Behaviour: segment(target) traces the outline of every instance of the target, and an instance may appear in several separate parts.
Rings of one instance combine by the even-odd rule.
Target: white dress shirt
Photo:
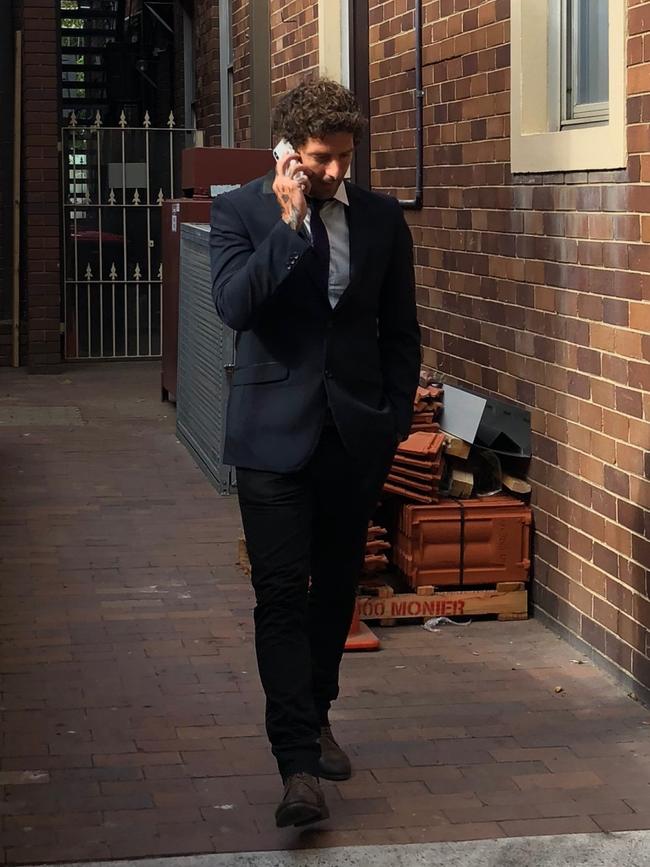
[[[330,250],[329,267],[328,293],[330,303],[333,309],[350,282],[349,231],[345,209],[350,206],[344,182],[342,182],[333,198],[325,202],[320,209],[320,214],[327,232]],[[308,209],[303,224],[310,239],[311,235],[310,218],[312,212]]]

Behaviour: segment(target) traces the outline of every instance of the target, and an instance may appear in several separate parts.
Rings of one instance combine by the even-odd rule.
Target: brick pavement
[[[589,664],[577,664],[575,651],[537,623],[480,623],[428,633],[414,625],[382,630],[383,651],[345,657],[342,694],[334,715],[336,732],[352,754],[356,771],[352,781],[326,785],[332,816],[318,831],[275,830],[272,818],[280,787],[261,724],[263,709],[252,644],[250,588],[235,564],[239,522],[235,500],[217,496],[175,437],[173,409],[160,403],[157,365],[70,367],[57,376],[29,377],[21,371],[0,370],[0,420],[29,418],[29,424],[0,425],[0,599],[2,762],[0,767],[2,860],[9,864],[181,854],[473,839],[650,828],[650,713]]]

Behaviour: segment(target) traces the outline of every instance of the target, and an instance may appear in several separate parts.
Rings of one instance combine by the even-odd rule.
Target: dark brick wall
[[[650,447],[650,286],[650,152],[650,100],[649,3],[630,4],[628,52],[628,164],[626,170],[512,177],[509,164],[509,1],[500,0],[430,0],[424,3],[425,171],[424,210],[409,215],[416,245],[417,279],[425,362],[448,380],[502,396],[531,409],[535,458],[531,469],[538,534],[535,601],[555,623],[589,644],[621,670],[649,687]],[[414,181],[412,0],[370,1],[372,145],[372,181],[376,188],[410,197]]]
[[[218,3],[213,0],[194,0],[194,41],[196,84],[196,128],[205,132],[205,146],[216,146],[221,144],[220,96],[219,79],[219,20]]]
[[[185,118],[185,76],[184,63],[185,59],[184,44],[184,27],[183,10],[180,3],[176,3],[173,10],[174,22],[174,51],[173,74],[174,78],[173,85],[173,111],[178,126],[184,127],[191,126],[191,118]]]
[[[14,30],[13,13],[10,5],[3,26],[0,30],[0,104],[4,106],[4,121],[0,128],[0,366],[7,366],[11,361],[12,266],[13,237],[12,233],[13,213],[13,145],[14,129],[13,116],[14,94]]]
[[[59,108],[58,35],[55,4],[50,0],[23,0],[23,161],[22,168],[23,190],[23,278],[27,301],[28,364],[32,370],[46,369],[61,362],[61,344],[59,328],[61,314],[60,267],[60,188],[58,142],[60,113]]]

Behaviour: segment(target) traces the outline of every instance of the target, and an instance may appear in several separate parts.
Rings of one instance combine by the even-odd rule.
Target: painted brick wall
[[[509,166],[509,0],[430,0],[424,3],[425,169],[425,209],[409,215],[416,244],[418,295],[426,363],[450,381],[503,396],[532,410],[534,457],[532,468],[537,526],[536,603],[561,630],[588,643],[621,671],[650,688],[649,638],[650,492],[650,186],[650,3],[630,1],[628,55],[628,167],[620,171],[511,177]],[[372,175],[375,188],[411,197],[414,178],[412,0],[370,0]]]
[[[205,146],[218,146],[221,142],[220,98],[219,79],[219,22],[218,3],[213,0],[194,0],[194,46],[196,85],[196,127],[205,132]]]
[[[25,226],[23,252],[23,278],[27,302],[28,365],[34,371],[47,369],[61,362],[61,341],[59,327],[61,317],[60,262],[60,201],[59,155],[57,149],[60,116],[59,105],[58,39],[56,5],[50,0],[23,0],[23,159],[22,166],[23,196],[22,219]]]

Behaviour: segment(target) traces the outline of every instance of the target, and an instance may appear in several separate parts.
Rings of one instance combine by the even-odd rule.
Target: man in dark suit
[[[266,728],[286,789],[275,816],[278,826],[303,825],[329,816],[318,778],[342,780],[351,776],[350,760],[333,737],[327,712],[338,693],[338,671],[355,604],[356,589],[363,561],[368,524],[397,445],[409,432],[420,363],[420,340],[416,314],[411,234],[396,199],[366,191],[344,180],[365,123],[353,94],[337,83],[322,79],[301,84],[282,98],[274,114],[275,131],[294,148],[278,160],[275,172],[213,200],[211,241],[212,291],[219,316],[237,332],[237,357],[231,382],[224,461],[237,467],[238,492],[256,596],[255,631],[259,671],[267,699]]]

